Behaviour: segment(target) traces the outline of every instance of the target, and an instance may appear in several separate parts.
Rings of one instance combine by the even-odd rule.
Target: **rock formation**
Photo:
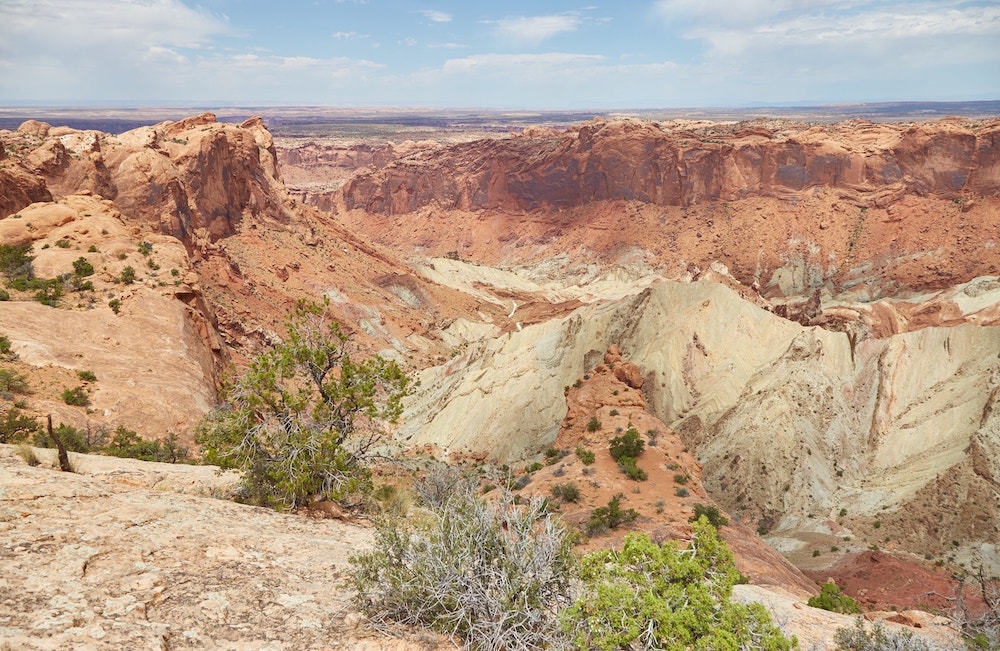
[[[39,304],[24,290],[0,308],[0,327],[19,359],[4,364],[29,375],[28,410],[83,427],[127,426],[149,436],[192,435],[194,424],[212,405],[223,369],[256,353],[279,338],[287,309],[299,298],[325,299],[360,348],[398,359],[422,380],[396,434],[400,445],[432,450],[448,459],[473,458],[520,464],[553,445],[568,449],[588,440],[581,418],[593,412],[610,427],[662,431],[662,447],[644,461],[654,479],[634,493],[646,522],[670,536],[680,533],[693,502],[672,498],[674,465],[700,480],[688,490],[702,503],[718,505],[743,525],[730,528],[747,574],[805,595],[809,582],[760,543],[755,530],[799,568],[848,574],[830,558],[855,558],[871,545],[951,563],[996,562],[1000,530],[1000,408],[1000,254],[1000,122],[958,120],[902,125],[855,121],[820,127],[775,121],[723,124],[598,119],[564,131],[531,128],[518,136],[453,144],[409,143],[330,150],[317,145],[278,151],[260,119],[225,125],[208,114],[113,135],[30,122],[0,135],[0,243],[31,243],[39,278],[71,277],[79,257],[94,265],[93,288],[69,293],[54,307]],[[40,619],[56,636],[103,635],[117,644],[206,639],[222,647],[252,607],[213,582],[203,609],[226,635],[206,632],[187,612],[172,615],[147,576],[130,601],[125,592],[100,595],[102,614],[66,620],[75,605]],[[273,582],[289,580],[274,565],[279,548],[249,549],[231,542],[234,565],[211,576],[226,578],[258,562]],[[96,373],[89,412],[58,400],[82,369]],[[318,639],[310,626],[333,602],[314,595],[295,633],[305,647]],[[252,594],[273,615],[299,598],[257,586]],[[655,518],[656,501],[676,503],[675,522]],[[14,626],[23,637],[43,631],[22,613]],[[146,622],[126,633],[114,626],[146,609]],[[31,612],[67,597],[41,591]],[[612,474],[600,490],[634,488]],[[555,480],[555,468],[539,471],[538,490]],[[300,204],[282,183],[283,175],[295,180]],[[136,282],[123,282],[125,268],[136,270]],[[17,564],[18,587],[30,584]],[[35,470],[16,473],[27,484]]]

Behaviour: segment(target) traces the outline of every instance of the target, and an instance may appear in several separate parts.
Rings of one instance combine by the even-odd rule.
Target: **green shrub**
[[[624,457],[630,457],[635,460],[641,455],[644,449],[645,443],[640,436],[638,430],[633,427],[629,427],[623,435],[613,438],[610,445],[610,453],[613,459],[619,461]]]
[[[837,651],[932,651],[933,647],[910,631],[893,631],[886,628],[882,622],[877,622],[872,626],[871,631],[866,630],[863,618],[858,617],[855,621],[854,628],[838,628],[834,637]]]
[[[565,482],[567,483],[554,484],[551,489],[551,494],[556,498],[560,499],[565,502],[575,503],[579,501],[581,494],[577,485],[573,482]]]
[[[71,243],[66,239],[60,239],[55,242],[56,247],[63,248],[65,249],[70,247]]]
[[[569,454],[568,450],[554,448],[553,446],[545,450],[546,465],[553,465]]]
[[[56,307],[64,292],[64,285],[61,278],[51,278],[53,279],[38,280],[32,281],[31,288],[37,290],[34,297],[38,302],[51,307]]]
[[[3,273],[8,279],[12,279],[20,277],[30,280],[33,276],[33,264],[34,256],[30,255],[32,248],[31,242],[19,245],[14,245],[0,244],[0,273]]]
[[[281,508],[295,508],[317,494],[321,499],[341,501],[365,495],[371,488],[369,465],[381,436],[380,423],[396,421],[402,411],[402,399],[411,392],[410,380],[395,362],[376,356],[355,361],[354,348],[349,337],[329,315],[329,301],[321,305],[300,301],[286,323],[286,340],[253,359],[245,372],[224,390],[228,402],[210,413],[199,426],[197,439],[208,463],[243,470],[241,489],[249,502]]]
[[[73,262],[74,275],[81,278],[93,275],[95,272],[94,268],[91,263],[88,262],[86,258],[82,256]]]
[[[532,473],[542,469],[545,466],[540,462],[534,462],[524,467],[524,473]]]
[[[10,295],[8,291],[6,289],[0,288],[0,302],[10,301]]]
[[[562,617],[563,627],[577,648],[610,650],[625,649],[764,649],[770,651],[786,651],[795,647],[796,641],[784,637],[761,604],[740,605],[731,601],[732,588],[740,579],[732,554],[705,519],[695,522],[692,540],[682,549],[671,541],[658,546],[644,533],[629,533],[625,538],[621,551],[603,550],[588,554],[581,562],[583,593]]]
[[[0,335],[0,354],[6,355],[12,353],[12,345],[10,339],[4,335]]]
[[[834,583],[826,582],[821,587],[821,595],[810,597],[807,603],[809,606],[843,614],[861,613],[861,610],[854,599],[846,595],[842,594],[840,588]]]
[[[134,268],[129,265],[124,268],[119,276],[118,281],[123,284],[130,284],[134,282],[136,277],[136,272]]]
[[[142,241],[138,246],[138,252],[144,256],[148,256],[153,250],[153,246],[150,242]]]
[[[96,374],[89,370],[81,370],[77,372],[78,378],[83,381],[89,382],[93,382],[97,380]]]
[[[586,449],[579,445],[575,450],[575,453],[584,465],[588,466],[594,463],[596,459],[596,455],[593,451]]]
[[[62,393],[62,398],[67,405],[76,406],[87,406],[90,402],[88,394],[83,386],[78,386],[71,389],[65,389]]]
[[[88,280],[86,281],[81,280],[81,278],[74,276],[71,280],[71,289],[76,292],[87,291],[94,291],[94,286],[92,282]]]
[[[0,422],[0,443],[9,444],[20,443],[27,440],[28,436],[37,431],[38,425],[35,419],[23,415],[18,408],[13,408],[6,412]]]
[[[597,535],[631,522],[638,518],[638,513],[633,509],[621,510],[621,501],[625,496],[621,493],[617,493],[609,502],[607,506],[594,509],[586,526],[587,534],[591,536]]]
[[[123,426],[118,426],[112,435],[109,442],[99,451],[110,456],[125,458],[133,458],[147,461],[171,463],[181,462],[189,458],[189,452],[187,448],[179,445],[178,436],[171,432],[165,440],[151,440],[143,439],[138,433]]]
[[[26,394],[31,392],[25,375],[17,373],[9,369],[0,369],[0,393],[9,394]]]
[[[588,422],[586,428],[588,432],[595,432],[601,429],[601,423],[596,416],[592,416]]]
[[[690,479],[689,475],[683,474],[674,474],[674,480],[675,482],[682,485],[686,485]]]
[[[91,451],[91,447],[89,444],[85,433],[70,425],[60,424],[55,430],[56,434],[67,450],[79,453],[87,453]],[[57,447],[54,442],[48,435],[48,433],[42,430],[37,430],[32,441],[36,447],[51,448]]]
[[[109,301],[108,305],[116,315],[119,314],[121,307],[121,302],[119,298],[114,298]]]
[[[677,497],[684,498],[689,497],[690,493],[688,489],[683,487],[676,487],[675,490],[675,494]]]
[[[384,518],[376,523],[373,550],[350,556],[350,583],[357,608],[377,624],[421,625],[463,639],[469,649],[508,649],[565,648],[564,634],[560,631],[558,613],[572,601],[573,554],[570,536],[545,510],[542,499],[518,506],[509,492],[490,504],[476,497],[472,491],[458,491],[425,517],[412,519]]]
[[[645,481],[648,477],[647,473],[637,465],[637,461],[635,458],[626,456],[618,459],[618,467],[629,479],[637,481]]]
[[[703,517],[716,529],[728,525],[728,521],[719,511],[717,507],[703,504],[694,504],[694,514],[688,521],[694,522]]]

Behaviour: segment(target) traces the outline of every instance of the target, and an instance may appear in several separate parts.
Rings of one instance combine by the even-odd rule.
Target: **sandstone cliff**
[[[629,120],[595,121],[564,131],[536,130],[505,140],[484,140],[417,151],[378,169],[363,169],[337,193],[308,199],[318,204],[335,206],[346,225],[404,254],[441,255],[454,251],[464,258],[493,265],[537,264],[556,255],[567,255],[569,263],[627,264],[627,259],[642,256],[645,264],[668,277],[680,277],[692,263],[703,269],[720,260],[737,279],[771,297],[807,295],[818,289],[834,295],[848,290],[867,297],[891,296],[899,292],[946,288],[979,276],[1000,274],[995,244],[1000,238],[997,121],[948,120],[913,125],[879,124],[855,121],[822,127],[767,121],[728,124],[654,123]]]
[[[81,131],[29,121],[16,132],[0,132],[0,143],[22,154],[12,161],[12,170],[31,179],[29,188],[42,183],[55,198],[86,190],[114,201],[117,207],[137,223],[190,243],[198,235],[213,239],[232,234],[243,217],[287,220],[287,212],[281,201],[284,191],[277,173],[276,153],[270,135],[258,117],[239,125],[216,122],[214,114],[209,114],[137,129],[116,136],[92,131]],[[23,198],[8,194],[4,215],[15,212],[39,197],[27,190]]]
[[[912,126],[850,122],[827,127],[775,126],[743,123],[721,128],[689,128],[686,124],[596,120],[562,132],[536,130],[508,140],[484,140],[409,155],[379,169],[360,174],[343,188],[343,207],[390,214],[407,213],[433,203],[437,208],[466,210],[499,209],[523,211],[572,207],[603,200],[634,200],[666,206],[689,206],[714,201],[731,201],[750,196],[780,196],[820,186],[855,192],[863,203],[874,206],[906,193],[954,198],[964,191],[994,195],[1000,190],[1000,150],[994,145],[1000,134],[1000,122],[970,123],[959,119]]]

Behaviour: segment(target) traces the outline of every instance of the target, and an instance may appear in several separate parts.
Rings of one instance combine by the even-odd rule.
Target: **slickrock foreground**
[[[38,450],[44,465],[32,468],[16,456],[13,446],[0,446],[0,619],[0,649],[149,649],[403,649],[407,644],[364,631],[349,607],[349,595],[342,586],[349,553],[369,542],[369,531],[361,525],[277,513],[210,497],[224,492],[234,478],[217,476],[213,467],[160,464],[85,455],[72,455],[82,474],[62,473],[44,464],[55,451]]]

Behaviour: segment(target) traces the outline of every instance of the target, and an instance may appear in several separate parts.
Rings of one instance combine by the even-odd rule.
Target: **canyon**
[[[55,308],[18,294],[0,305],[0,328],[16,355],[4,366],[25,374],[32,388],[24,411],[89,430],[125,426],[157,439],[173,433],[190,446],[197,423],[215,404],[224,374],[277,341],[285,315],[298,298],[325,298],[361,350],[398,360],[419,380],[392,444],[428,462],[521,466],[582,444],[601,451],[593,477],[568,460],[535,472],[525,491],[545,494],[561,472],[583,485],[585,500],[563,514],[572,523],[619,491],[640,514],[641,529],[682,538],[694,504],[717,504],[733,522],[722,530],[751,582],[791,603],[817,591],[812,578],[845,576],[876,554],[918,567],[937,582],[908,596],[854,594],[870,608],[929,606],[928,593],[948,589],[952,573],[980,565],[1000,574],[1000,251],[1000,119],[951,118],[919,123],[848,121],[822,125],[767,118],[727,122],[598,118],[564,127],[529,127],[512,134],[387,142],[277,142],[259,117],[231,124],[207,114],[111,134],[29,121],[0,135],[0,242],[31,245],[39,278],[70,274],[81,256],[94,266],[93,290],[68,293]],[[640,461],[650,481],[626,481],[606,454],[607,440],[629,426],[657,434]],[[83,369],[96,374],[87,410],[68,406],[58,398]],[[689,476],[688,497],[677,497],[675,474]],[[134,283],[120,282],[126,266],[138,272]],[[602,424],[595,433],[583,427],[592,416]]]

